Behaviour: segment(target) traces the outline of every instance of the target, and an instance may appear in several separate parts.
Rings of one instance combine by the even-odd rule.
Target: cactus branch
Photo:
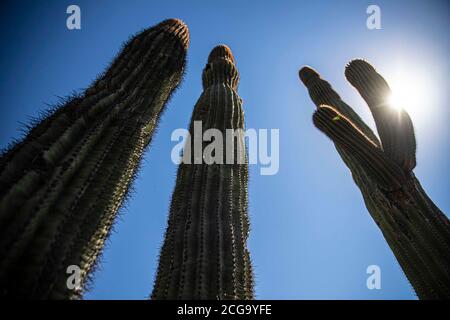
[[[403,169],[407,172],[413,170],[416,164],[415,154],[416,152],[416,143],[413,125],[408,113],[403,109],[399,109],[393,108],[390,104],[389,99],[391,91],[387,83],[382,76],[378,74],[372,66],[363,60],[356,59],[350,62],[345,70],[345,75],[348,80],[358,91],[367,103],[373,115],[381,142],[383,151]]]
[[[346,76],[367,102],[375,119],[381,143],[370,129],[324,80],[311,68],[305,67],[300,70],[300,78],[308,89],[312,100],[318,108],[313,117],[314,124],[332,140],[343,160],[349,168],[355,182],[361,190],[367,209],[378,226],[419,298],[424,299],[450,299],[450,222],[446,215],[442,213],[426,194],[412,171],[415,165],[415,141],[412,123],[406,111],[395,115],[385,101],[390,91],[386,82],[368,63],[360,60],[350,62],[346,70]]]

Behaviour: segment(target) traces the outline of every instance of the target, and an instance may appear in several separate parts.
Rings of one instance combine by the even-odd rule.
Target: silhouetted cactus
[[[110,231],[118,210],[122,204],[138,167],[144,150],[150,142],[159,118],[170,96],[182,78],[189,39],[187,26],[179,20],[169,19],[140,33],[129,41],[105,73],[88,88],[82,96],[72,99],[43,119],[32,128],[23,140],[6,151],[0,159],[0,296],[23,298],[75,298],[81,294],[81,290],[75,291],[69,290],[66,285],[67,276],[66,269],[69,265],[78,265],[81,270],[81,284],[85,285],[88,273],[92,269]]]
[[[249,224],[247,212],[247,198],[248,168],[243,139],[243,130],[237,134],[234,146],[227,144],[224,155],[232,153],[233,164],[206,163],[202,161],[202,155],[185,148],[183,157],[192,164],[184,163],[179,164],[176,184],[171,203],[168,225],[159,261],[159,265],[152,295],[152,299],[253,299],[253,276],[251,263],[246,243],[249,230]],[[234,63],[233,55],[228,47],[222,45],[214,48],[209,56],[207,64],[203,72],[203,85],[204,91],[194,108],[190,126],[190,135],[194,139],[194,121],[201,121],[205,130],[212,128],[219,130],[225,138],[226,129],[244,129],[244,113],[242,107],[242,102],[237,93],[239,75]],[[202,153],[208,143],[203,143]],[[202,164],[194,164],[196,158]]]
[[[381,143],[370,129],[350,107],[344,103],[331,86],[309,67],[305,67],[300,70],[300,78],[308,89],[312,99],[318,108],[313,117],[314,124],[332,140],[344,161],[351,171],[354,180],[360,189],[369,212],[379,227],[407,277],[421,299],[450,298],[450,221],[434,204],[424,191],[412,171],[416,164],[415,155],[416,147],[413,126],[408,114],[404,110],[398,111],[387,104],[390,90],[386,82],[369,63],[361,60],[353,60],[346,68],[345,74],[350,83],[356,88],[368,104],[374,117]]]

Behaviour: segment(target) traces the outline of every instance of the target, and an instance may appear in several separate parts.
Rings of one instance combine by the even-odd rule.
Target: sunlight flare
[[[424,111],[426,111],[432,97],[430,95],[430,86],[426,80],[426,78],[417,72],[397,72],[387,79],[392,92],[388,98],[389,104],[392,108],[399,110],[404,109],[412,116],[422,116]]]

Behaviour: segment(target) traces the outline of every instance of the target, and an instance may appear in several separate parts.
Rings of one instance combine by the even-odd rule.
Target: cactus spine
[[[416,147],[413,125],[405,110],[397,111],[388,105],[387,100],[390,90],[386,82],[369,63],[361,60],[353,60],[346,68],[345,74],[350,83],[356,88],[368,104],[376,123],[381,143],[371,130],[349,106],[343,102],[337,93],[311,68],[305,67],[300,70],[300,78],[308,89],[311,98],[318,108],[313,117],[313,123],[333,141],[339,153],[351,172],[354,180],[360,189],[369,212],[380,229],[408,279],[420,299],[450,299],[450,221],[436,206],[426,194],[412,171],[416,163],[415,157]]]
[[[0,159],[0,296],[23,298],[75,298],[81,295],[81,290],[69,290],[66,285],[67,276],[66,268],[71,265],[79,265],[81,273],[81,285],[85,284],[112,226],[118,210],[123,202],[140,162],[143,151],[150,142],[159,118],[171,94],[178,85],[182,77],[189,38],[187,26],[179,20],[169,19],[140,33],[129,41],[105,73],[88,88],[82,96],[72,99],[34,126],[23,140],[5,152]]]
[[[233,155],[233,164],[194,162],[195,158],[202,160],[201,156],[184,149],[184,159],[190,159],[190,165],[185,161],[179,165],[176,184],[171,203],[168,224],[160,256],[158,269],[151,299],[253,299],[253,279],[251,263],[246,243],[249,230],[247,207],[248,166],[244,148],[242,148],[243,132],[237,134],[237,142],[232,146],[227,144],[224,155]],[[219,130],[224,137],[227,129],[244,129],[244,117],[242,102],[237,93],[239,76],[232,53],[228,47],[222,45],[214,48],[209,56],[207,65],[203,71],[203,92],[194,108],[189,131],[192,137],[201,141],[202,137],[194,137],[194,121],[201,121],[205,130],[213,128]],[[242,151],[243,161],[239,161],[239,151]],[[207,146],[203,143],[201,151],[206,151]]]

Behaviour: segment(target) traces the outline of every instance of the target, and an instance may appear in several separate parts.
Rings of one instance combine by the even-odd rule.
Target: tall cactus
[[[362,60],[354,60],[347,65],[345,73],[346,77],[366,101],[374,118],[381,142],[363,121],[315,71],[307,66],[300,70],[300,78],[308,89],[311,98],[318,108],[313,117],[313,123],[333,141],[339,153],[351,172],[354,180],[360,189],[369,212],[380,229],[408,279],[421,299],[435,299],[450,298],[450,221],[436,206],[426,194],[412,171],[416,164],[415,156],[416,146],[413,126],[409,115],[403,110],[399,111],[392,108],[388,102],[390,91],[389,86],[370,64]]]
[[[90,271],[99,255],[139,165],[144,150],[150,142],[160,116],[171,94],[182,79],[189,40],[188,29],[181,20],[169,19],[136,35],[125,46],[106,72],[87,89],[83,95],[70,100],[32,128],[23,140],[4,152],[0,160],[0,296],[20,298],[57,299],[75,298],[81,295],[82,290],[69,290],[66,283],[68,275],[66,271],[68,266],[75,265],[80,268],[81,284],[85,285]]]
[[[202,155],[207,153],[208,144],[204,143],[200,144],[201,150],[190,151],[188,143],[184,150],[184,161],[179,165],[176,184],[171,203],[168,225],[159,261],[159,265],[151,299],[253,299],[253,279],[251,262],[246,243],[249,231],[249,222],[247,212],[248,165],[243,144],[244,114],[241,100],[237,93],[239,76],[232,53],[227,46],[221,45],[214,48],[209,56],[207,65],[203,71],[203,92],[193,110],[189,131],[192,138],[201,140],[203,136],[194,135],[195,121],[200,121],[204,129],[216,129],[226,136],[226,129],[243,129],[236,131],[237,141],[232,145],[227,143],[224,155],[229,155],[232,162],[223,160],[223,164],[203,161]]]

